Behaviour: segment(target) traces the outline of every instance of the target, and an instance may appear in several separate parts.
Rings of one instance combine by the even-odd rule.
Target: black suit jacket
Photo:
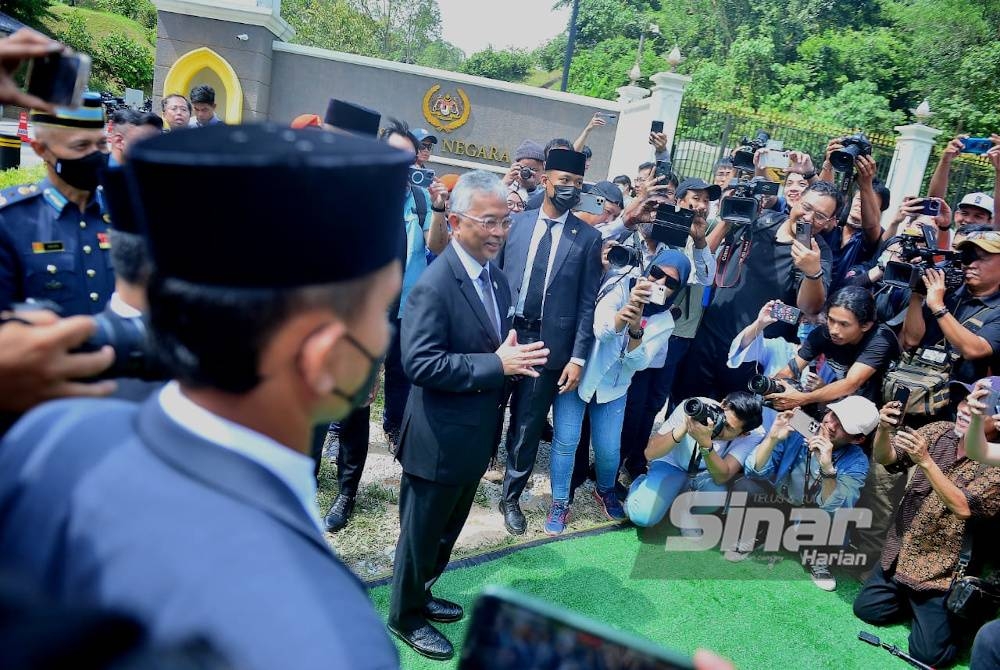
[[[404,415],[397,457],[406,473],[432,481],[455,485],[477,482],[485,472],[492,454],[502,404],[505,379],[501,360],[495,353],[501,341],[491,325],[475,287],[453,247],[458,241],[453,241],[436,261],[430,265],[409,293],[402,323],[401,343],[404,371],[413,384]],[[503,337],[510,329],[510,289],[504,274],[491,262],[490,269]]]
[[[602,273],[601,252],[602,242],[600,233],[569,212],[559,243],[553,252],[555,256],[545,295],[540,337],[550,351],[546,368],[552,370],[560,370],[574,357],[586,360],[590,355],[594,341],[593,321],[596,299]],[[520,286],[526,266],[532,234],[539,214],[539,209],[524,211],[515,217],[505,245],[498,260],[512,287],[511,305],[517,305],[520,290],[528,288]]]

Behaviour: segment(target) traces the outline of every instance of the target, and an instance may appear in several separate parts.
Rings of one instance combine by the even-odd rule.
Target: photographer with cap
[[[510,400],[510,424],[506,440],[507,461],[500,507],[508,533],[517,535],[525,533],[526,521],[518,502],[533,469],[544,422],[556,395],[575,393],[594,342],[594,311],[601,278],[601,236],[596,230],[576,217],[571,210],[578,204],[583,180],[585,159],[583,154],[570,150],[553,148],[548,155],[542,180],[545,197],[541,209],[527,210],[513,218],[513,226],[499,257],[501,267],[510,280],[513,297],[513,326],[521,343],[544,341],[551,352],[538,377],[523,377],[514,382]],[[556,411],[553,422],[561,421]]]
[[[772,212],[764,212],[751,224],[735,228],[723,220],[718,222],[709,239],[723,239],[716,256],[718,265],[710,304],[706,308],[687,358],[678,375],[679,387],[675,384],[676,397],[708,396],[744,389],[753,369],[748,366],[731,372],[726,366],[727,352],[735,335],[754,318],[766,301],[777,299],[811,316],[820,312],[828,296],[832,256],[821,235],[835,226],[842,199],[840,189],[828,182],[818,181],[809,186],[787,216]],[[769,337],[787,333],[790,340],[794,335],[793,326],[772,326]],[[797,224],[808,224],[810,237],[808,246],[802,243],[803,226]]]
[[[650,438],[644,454],[649,463],[648,472],[634,478],[624,506],[631,522],[640,527],[650,527],[659,523],[670,509],[677,495],[685,491],[705,491],[726,492],[731,481],[742,474],[745,459],[764,437],[760,397],[745,391],[736,391],[726,396],[720,403],[708,398],[696,399],[703,404],[717,407],[724,423],[703,422],[685,413],[686,402],[679,403],[670,416]],[[705,513],[715,512],[700,506],[699,510]],[[683,531],[687,528],[682,522],[677,526]]]
[[[733,491],[747,493],[746,507],[763,507],[776,506],[787,511],[795,507],[814,506],[833,515],[838,509],[855,507],[869,470],[869,462],[862,446],[879,424],[878,407],[867,398],[851,395],[829,404],[821,422],[811,421],[809,436],[792,426],[794,412],[788,411],[779,414],[767,435],[747,458],[744,465],[745,477],[734,484]],[[824,559],[810,560],[803,554],[803,560],[816,586],[828,592],[836,589],[836,581]],[[735,546],[726,552],[725,559],[732,561],[744,561],[755,548],[758,539],[744,534]],[[831,550],[835,552],[839,547],[811,546],[820,556]]]
[[[45,584],[58,602],[96,605],[128,611],[149,628],[152,643],[161,643],[199,634],[237,667],[263,670],[277,667],[328,668],[331,657],[350,667],[397,667],[398,656],[363,587],[331,551],[320,529],[309,440],[315,422],[341,418],[367,399],[390,335],[386,314],[400,287],[398,219],[411,155],[371,141],[266,125],[231,127],[219,124],[199,131],[166,134],[135,145],[126,168],[135,206],[145,227],[155,270],[148,288],[149,326],[174,380],[141,405],[101,399],[52,402],[24,417],[0,445],[0,504],[9,512],[0,531],[1,560]],[[192,200],[206,221],[196,246],[178,222],[188,216]],[[345,200],[357,200],[350,219],[329,217]],[[245,193],[272,191],[277,183],[283,198],[246,198]],[[383,186],[377,197],[357,199],[375,183]],[[269,234],[278,219],[285,221],[281,237]]]
[[[526,203],[532,196],[536,196],[540,189],[541,176],[544,170],[545,149],[539,144],[531,140],[524,140],[515,150],[511,167],[501,180],[512,191],[517,191]]]
[[[995,169],[995,181],[994,198],[986,193],[978,192],[966,194],[959,202],[954,213],[954,225],[956,232],[967,225],[978,224],[992,224],[995,211],[996,186],[1000,186],[1000,135],[994,134],[990,137],[993,147],[985,154]],[[942,152],[928,187],[928,196],[945,199],[947,195],[951,169],[954,162],[966,149],[964,142],[969,135],[958,135],[949,142]]]
[[[993,367],[1000,349],[1000,233],[987,227],[976,226],[962,231],[955,247],[962,255],[961,261],[964,274],[964,284],[955,291],[947,290],[944,271],[937,269],[926,269],[921,278],[927,297],[916,291],[912,292],[899,339],[904,350],[917,350],[943,363],[951,360],[952,370],[951,377],[955,380],[970,383],[982,377]]]
[[[875,460],[889,469],[901,472],[915,466],[886,538],[879,563],[854,601],[854,615],[875,626],[910,621],[909,654],[919,661],[940,668],[954,663],[966,628],[948,609],[945,604],[967,535],[972,534],[972,561],[982,557],[992,538],[976,532],[976,524],[994,518],[1000,510],[1000,467],[972,461],[966,447],[971,421],[968,400],[961,399],[955,421],[938,421],[916,430],[900,425],[901,403],[894,401],[883,406],[873,449]],[[983,422],[986,440],[1000,440],[996,422],[990,419]],[[961,393],[968,393],[972,384],[962,384]],[[988,387],[996,388],[997,377],[988,380]]]
[[[602,238],[604,228],[621,215],[624,205],[624,200],[621,190],[613,183],[609,181],[599,181],[588,188],[585,192],[604,198],[603,211],[599,214],[574,210],[574,215],[589,225],[602,232]]]
[[[433,150],[433,146],[437,144],[437,138],[427,130],[423,128],[414,128],[412,133],[418,143],[418,148],[416,154],[415,166],[424,169],[429,161]]]

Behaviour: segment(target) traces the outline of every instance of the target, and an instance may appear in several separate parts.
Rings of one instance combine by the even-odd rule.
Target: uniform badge
[[[98,240],[100,249],[110,249],[111,245],[108,233],[97,233]]]
[[[65,250],[64,244],[60,241],[53,241],[47,242],[37,241],[31,243],[32,252],[36,254],[55,252],[60,252]]]

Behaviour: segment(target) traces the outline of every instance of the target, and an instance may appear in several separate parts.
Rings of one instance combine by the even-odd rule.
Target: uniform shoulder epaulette
[[[0,210],[6,208],[15,203],[24,201],[42,194],[43,190],[36,184],[26,184],[8,188],[0,191]]]

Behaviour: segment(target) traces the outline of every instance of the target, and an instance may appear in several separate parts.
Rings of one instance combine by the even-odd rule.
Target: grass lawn
[[[45,166],[40,164],[29,168],[19,168],[0,171],[0,190],[16,185],[32,183],[39,181],[46,176]]]
[[[45,27],[53,34],[66,29],[68,16],[75,13],[83,17],[95,43],[113,33],[123,33],[138,43],[152,47],[150,43],[149,32],[140,24],[124,16],[80,7],[73,7],[63,4],[55,3],[50,7],[53,17],[44,21]]]
[[[869,630],[888,642],[906,649],[908,628],[901,625],[877,629],[854,618],[851,604],[861,585],[846,575],[838,574],[838,591],[830,593],[817,589],[791,554],[774,561],[751,559],[739,564],[727,563],[720,552],[664,552],[661,534],[626,528],[601,534],[572,538],[514,552],[499,559],[446,572],[435,587],[435,594],[462,604],[469,612],[477,594],[488,584],[499,584],[527,593],[689,654],[699,647],[709,648],[732,659],[738,668],[835,669],[907,668],[907,664],[856,639],[860,629]],[[399,643],[403,668],[447,668],[457,664],[428,661]],[[458,646],[464,640],[466,621],[438,626]],[[389,586],[373,588],[372,597],[383,617],[388,610]],[[967,668],[967,653],[958,667]]]

